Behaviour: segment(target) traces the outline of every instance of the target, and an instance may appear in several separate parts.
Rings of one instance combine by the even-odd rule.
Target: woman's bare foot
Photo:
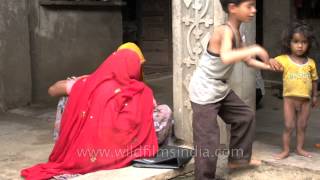
[[[315,147],[320,149],[320,142],[319,144],[315,144]]]
[[[302,149],[298,150],[296,152],[298,155],[310,158],[312,158],[312,155],[308,152]]]
[[[274,155],[274,158],[277,160],[281,160],[287,158],[289,156],[289,152],[288,151],[284,151],[278,154]]]
[[[241,168],[250,167],[256,167],[260,165],[261,165],[262,162],[259,160],[251,159],[249,163],[243,163],[231,162],[233,163],[229,162],[228,164],[228,168],[233,169]]]

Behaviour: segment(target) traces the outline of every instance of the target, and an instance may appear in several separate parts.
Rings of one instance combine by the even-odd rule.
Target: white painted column
[[[226,16],[221,7],[219,0],[172,0],[172,6],[173,54],[173,85],[174,107],[175,131],[177,138],[183,140],[185,144],[192,145],[192,114],[191,105],[188,96],[188,86],[190,79],[198,61],[207,45],[207,42],[214,27],[224,23],[226,19]],[[236,93],[245,99],[245,101],[252,105],[255,100],[252,93],[255,92],[255,83],[253,80],[255,77],[254,73],[244,65],[241,64],[236,66],[235,70],[232,76],[231,86],[235,88]],[[222,144],[227,144],[229,135],[225,125],[222,121],[220,121],[221,141]],[[255,28],[254,25],[248,25],[244,26],[244,31],[249,33],[249,40],[254,39],[251,32]]]

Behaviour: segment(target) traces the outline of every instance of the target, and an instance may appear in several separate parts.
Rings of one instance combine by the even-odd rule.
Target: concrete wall
[[[292,2],[289,0],[265,0],[263,3],[263,46],[267,49],[270,54],[271,58],[279,54],[280,52],[280,44],[281,34],[282,32],[290,21],[292,17],[291,4]],[[275,80],[281,81],[281,75],[280,73],[276,73],[264,72],[264,79]]]
[[[114,0],[115,5],[109,6],[105,6],[97,5],[93,6],[73,5],[43,6],[39,4],[39,0],[2,0],[0,4],[0,111],[6,109],[25,105],[31,103],[56,101],[47,95],[47,87],[59,79],[64,79],[68,76],[86,74],[91,72],[100,65],[103,60],[122,43],[122,22],[121,7],[118,2],[122,0]]]
[[[307,22],[308,23],[314,28],[315,35],[317,39],[318,43],[320,43],[320,19],[308,19]],[[319,49],[320,47],[314,46],[313,47],[310,53],[310,57],[314,58],[317,62],[318,68],[318,74],[320,71],[320,53]],[[319,80],[318,82],[320,82]]]
[[[280,49],[280,40],[282,31],[287,27],[287,25],[290,21],[292,16],[291,9],[291,4],[290,0],[265,0],[264,3],[263,25],[264,43],[262,44],[269,50],[270,54],[270,55],[274,56],[278,54]]]
[[[93,71],[122,41],[122,19],[120,7],[104,7],[82,6],[43,6],[39,5],[38,0],[33,0],[31,4],[32,13],[30,19],[31,41],[32,51],[31,55],[32,59],[32,80],[33,84],[32,95],[33,102],[46,102],[51,100],[47,94],[47,89],[49,85],[60,79],[64,79],[68,76],[85,74]]]
[[[31,80],[29,46],[29,37],[27,15],[28,15],[27,0],[1,0],[0,7],[0,111],[8,108],[28,104],[31,100]]]

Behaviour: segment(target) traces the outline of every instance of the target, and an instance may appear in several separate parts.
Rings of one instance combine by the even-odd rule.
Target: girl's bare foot
[[[288,151],[284,151],[278,154],[274,155],[274,158],[277,160],[281,160],[287,158],[289,156],[289,152]]]
[[[243,163],[231,162],[233,163],[229,162],[228,165],[228,167],[231,169],[243,168],[248,167],[256,167],[260,165],[261,165],[262,162],[259,160],[251,159],[249,163]]]
[[[308,152],[302,149],[298,150],[296,152],[298,155],[310,158],[312,158],[312,155]]]

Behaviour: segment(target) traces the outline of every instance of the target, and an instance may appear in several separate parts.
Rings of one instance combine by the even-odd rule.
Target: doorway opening
[[[169,0],[157,1],[159,0],[125,0],[127,5],[123,7],[122,11],[123,19],[123,41],[126,42],[131,41],[137,43],[141,47],[143,52],[146,59],[146,63],[144,65],[144,72],[146,76],[158,74],[172,74],[172,49],[171,6],[171,1]]]
[[[258,0],[260,1],[256,1],[256,7],[257,11],[256,18],[256,43],[262,46],[263,46],[263,0]]]
[[[146,63],[143,65],[145,82],[152,88],[157,104],[166,104],[173,108],[173,91],[172,80],[173,68],[172,45],[172,25],[171,0],[124,0],[128,4],[122,9],[123,21],[123,41],[126,42],[131,41],[137,43],[141,48],[146,59]]]

